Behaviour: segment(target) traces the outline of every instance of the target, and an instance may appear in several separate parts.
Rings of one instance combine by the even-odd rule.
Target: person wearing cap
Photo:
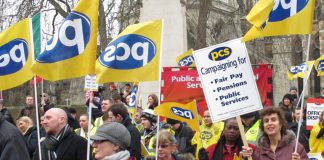
[[[92,145],[95,150],[95,159],[98,160],[129,160],[130,154],[128,150],[125,150],[130,146],[131,140],[131,136],[126,127],[119,123],[115,122],[110,122],[112,123],[106,123],[100,126],[97,130],[95,134],[89,138],[93,141]]]
[[[126,107],[122,104],[113,104],[108,111],[108,116],[111,117],[111,121],[113,122],[117,122],[122,124],[126,127],[129,132],[131,136],[131,144],[129,148],[126,149],[130,152],[131,156],[139,160],[141,159],[141,137],[140,133],[134,125],[132,124],[130,116]]]
[[[241,120],[244,127],[246,139],[247,140],[249,144],[251,144],[255,146],[257,145],[257,141],[260,136],[261,138],[262,132],[260,128],[260,122],[261,122],[260,118],[259,111],[254,111],[256,112],[252,112],[242,115],[241,116]]]
[[[48,94],[46,93],[44,93],[40,95],[41,97],[41,101],[40,105],[42,110],[45,112],[51,108],[55,107],[54,106],[54,104],[52,103],[50,103],[50,99]]]
[[[4,119],[11,123],[11,124],[15,125],[14,121],[13,120],[12,116],[7,108],[4,106],[3,101],[4,100],[0,99],[0,114],[3,115]]]
[[[141,134],[141,139],[143,142],[145,146],[148,150],[150,155],[154,155],[155,151],[153,148],[153,141],[152,139],[155,135],[157,131],[156,123],[157,121],[157,117],[152,109],[144,109],[142,113],[141,118],[144,130],[143,131]]]

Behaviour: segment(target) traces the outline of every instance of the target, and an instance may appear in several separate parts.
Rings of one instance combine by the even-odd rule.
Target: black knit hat
[[[149,122],[150,120],[150,122],[153,126],[157,121],[157,117],[152,109],[144,109],[141,116],[142,119],[142,117],[147,119]]]
[[[293,102],[294,99],[292,95],[290,94],[286,94],[284,95],[282,100],[284,100],[286,98],[290,100],[290,102]]]

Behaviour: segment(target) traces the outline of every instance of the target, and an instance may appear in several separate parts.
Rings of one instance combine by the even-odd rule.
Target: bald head
[[[51,108],[45,113],[44,118],[43,125],[45,130],[47,134],[52,135],[57,135],[62,128],[67,124],[67,116],[66,112],[62,109],[58,108]]]

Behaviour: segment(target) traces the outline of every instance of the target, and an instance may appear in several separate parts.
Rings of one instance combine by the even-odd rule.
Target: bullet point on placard
[[[213,90],[213,92],[216,92],[216,90]]]
[[[218,100],[218,98],[215,99]]]
[[[213,81],[211,81],[211,84],[213,84]]]

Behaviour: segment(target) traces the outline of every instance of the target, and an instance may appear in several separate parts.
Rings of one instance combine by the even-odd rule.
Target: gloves
[[[321,128],[317,136],[316,137],[317,139],[321,138],[324,134],[324,128]]]
[[[208,152],[204,149],[206,148],[201,148],[198,153],[199,160],[209,160],[208,156]]]

